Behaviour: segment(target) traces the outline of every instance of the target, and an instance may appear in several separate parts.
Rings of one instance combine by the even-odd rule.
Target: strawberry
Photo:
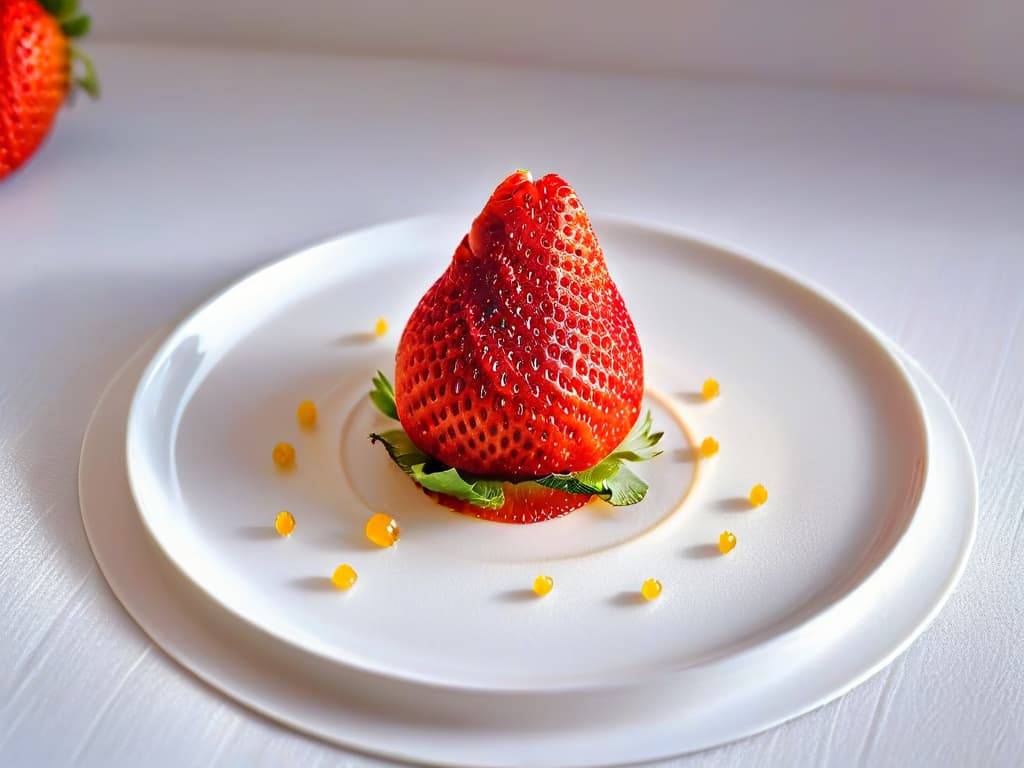
[[[624,464],[656,458],[662,433],[652,432],[651,416],[637,420],[643,389],[643,359],[635,329],[619,293],[607,271],[600,246],[573,188],[553,173],[535,182],[526,171],[517,171],[500,184],[456,250],[449,267],[419,302],[404,330],[396,357],[396,385],[378,371],[369,397],[379,411],[404,427],[370,435],[371,441],[383,443],[393,462],[427,493],[455,511],[499,522],[531,523],[566,515],[596,497],[616,507],[641,502],[649,487]]]
[[[588,495],[576,494],[542,486],[535,483],[513,483],[503,482],[504,503],[496,509],[477,506],[468,501],[440,493],[428,493],[445,506],[457,512],[496,522],[527,524],[557,518],[584,506],[592,497]]]
[[[78,16],[76,0],[47,0],[41,4],[35,0],[0,0],[0,180],[15,170],[33,154],[49,132],[59,108],[75,84],[94,97],[99,93],[96,75],[91,62],[69,43],[69,39],[85,35],[91,22],[87,16]],[[72,64],[79,60],[85,72],[81,77],[73,77]]]
[[[643,361],[639,340],[624,303],[607,270],[601,248],[574,189],[553,173],[535,181],[527,172],[519,171],[506,178],[497,188],[454,253],[450,266],[421,299],[403,332],[397,352],[395,394],[398,418],[413,444],[431,458],[470,475],[512,481],[583,471],[601,462],[623,441],[637,420],[643,391]],[[537,517],[537,503],[515,503],[510,517]]]

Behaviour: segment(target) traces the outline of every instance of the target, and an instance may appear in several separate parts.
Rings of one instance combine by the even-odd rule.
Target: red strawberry
[[[99,91],[91,62],[69,44],[68,39],[87,33],[89,26],[89,17],[76,15],[76,3],[71,0],[48,0],[41,5],[35,0],[0,0],[0,180],[16,169],[34,153],[48,133],[58,110],[68,94],[72,83],[72,59],[81,60],[86,73],[73,81],[93,96]]]
[[[419,449],[446,464],[474,475],[514,480],[585,470],[598,463],[616,448],[637,420],[643,389],[643,365],[640,344],[622,298],[608,274],[600,246],[575,191],[559,176],[550,174],[534,182],[528,173],[520,170],[500,184],[456,250],[451,265],[420,301],[402,335],[397,354],[395,397],[402,426]],[[499,510],[500,516],[542,519],[551,516],[530,501]],[[566,499],[555,499],[554,512],[564,515]]]
[[[497,522],[527,524],[557,518],[584,506],[592,497],[584,495],[571,493],[542,486],[536,483],[511,483],[505,482],[503,486],[505,502],[499,509],[487,509],[444,494],[427,492],[442,504],[455,511],[484,519]]]

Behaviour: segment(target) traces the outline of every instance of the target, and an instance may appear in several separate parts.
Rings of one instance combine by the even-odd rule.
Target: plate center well
[[[697,476],[696,449],[678,410],[668,397],[648,387],[642,408],[651,410],[655,429],[666,433],[659,445],[664,453],[652,460],[628,466],[651,485],[647,497],[637,504],[618,508],[596,499],[580,509],[558,519],[527,525],[496,523],[453,512],[425,495],[388,457],[383,445],[370,445],[368,434],[396,428],[397,424],[377,412],[362,390],[341,402],[332,397],[331,408],[340,407],[347,413],[341,433],[336,461],[331,462],[339,476],[343,474],[358,501],[361,514],[384,512],[398,519],[404,536],[437,551],[437,555],[488,562],[515,562],[578,557],[627,543],[652,531],[682,508]],[[346,523],[360,525],[363,517]]]

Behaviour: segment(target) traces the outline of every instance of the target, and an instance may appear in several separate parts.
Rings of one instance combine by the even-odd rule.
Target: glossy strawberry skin
[[[51,16],[34,0],[0,0],[0,179],[15,170],[32,155],[49,132],[55,117],[68,92],[70,75],[69,52],[67,41],[57,20]]]
[[[579,494],[572,494],[562,491],[545,487],[535,483],[521,483],[515,484],[505,482],[503,486],[505,502],[501,508],[494,510],[473,505],[468,502],[443,494],[429,493],[445,506],[460,513],[495,522],[518,524],[529,524],[558,518],[578,509],[590,501],[591,497]]]
[[[524,172],[516,172],[501,183],[458,247],[447,270],[420,301],[402,335],[396,362],[396,398],[401,424],[418,448],[445,463],[471,474],[513,480],[588,469],[609,454],[624,438],[637,419],[643,388],[643,360],[635,329],[622,298],[607,271],[600,247],[574,189],[554,173],[535,182]]]

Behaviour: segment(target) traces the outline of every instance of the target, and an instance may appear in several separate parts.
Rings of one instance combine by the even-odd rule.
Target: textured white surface
[[[1024,631],[1024,155],[1024,107],[811,90],[710,86],[695,83],[323,58],[181,52],[96,45],[107,88],[104,101],[68,112],[40,156],[0,189],[0,507],[5,519],[0,553],[0,618],[7,653],[0,669],[0,763],[7,765],[378,764],[288,732],[218,696],[153,648],[116,602],[95,568],[78,519],[75,476],[80,440],[92,406],[110,375],[142,340],[230,279],[283,252],[348,228],[412,213],[473,207],[507,169],[557,170],[573,181],[590,209],[675,225],[723,239],[801,272],[842,297],[917,358],[948,394],[975,448],[981,495],[979,536],[962,584],[932,628],[888,669],[837,702],[765,734],[676,762],[712,766],[802,762],[839,765],[1015,764],[1024,750],[1024,663],[1017,640]]]
[[[627,3],[610,0],[519,0],[510,4],[470,0],[374,0],[302,0],[290,4],[274,0],[177,0],[173,3],[126,3],[121,0],[86,0],[83,4],[93,13],[98,40],[192,44],[343,54],[440,58],[617,73],[722,77],[831,86],[852,85],[1024,98],[1024,49],[1018,37],[1024,22],[1024,5],[1012,0],[859,0],[855,2],[822,2],[818,0],[774,0],[765,4],[743,0],[637,0]]]

